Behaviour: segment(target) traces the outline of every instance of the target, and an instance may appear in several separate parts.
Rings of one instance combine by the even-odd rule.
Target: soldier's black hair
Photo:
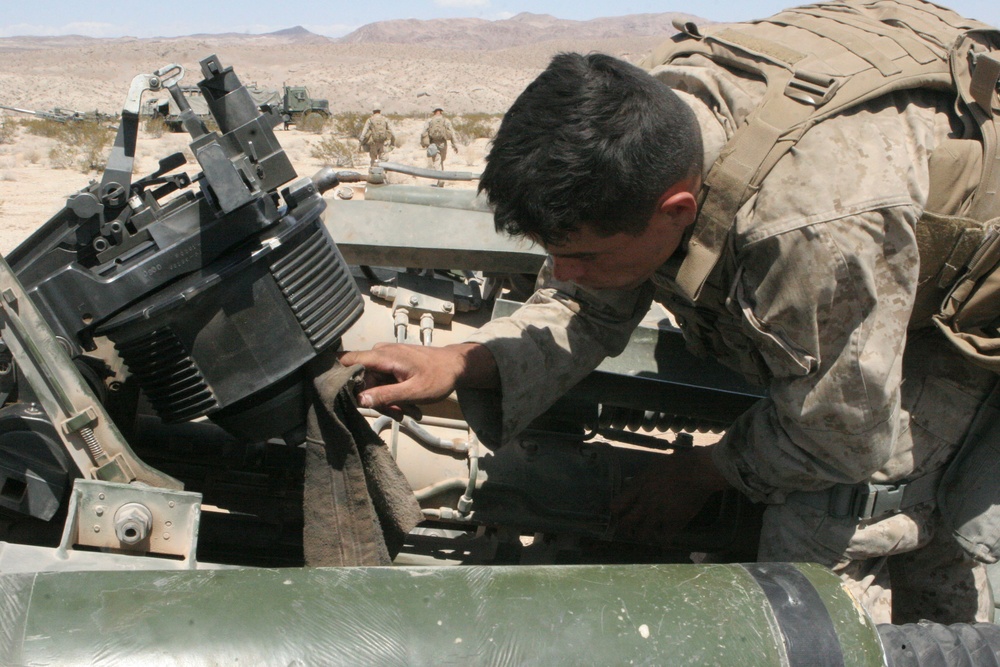
[[[554,57],[547,68],[523,91],[505,115],[491,147],[479,186],[494,207],[496,230],[515,236],[526,236],[547,245],[558,245],[585,225],[601,236],[643,232],[660,196],[673,184],[700,172],[703,159],[701,132],[693,112],[665,85],[638,67],[606,55],[563,53]]]

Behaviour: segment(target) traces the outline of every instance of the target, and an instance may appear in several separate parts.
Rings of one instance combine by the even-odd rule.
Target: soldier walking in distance
[[[370,167],[374,167],[377,161],[383,159],[386,148],[394,145],[395,137],[387,118],[381,114],[381,104],[377,103],[373,105],[372,114],[366,121],[359,136],[359,141],[363,149],[367,147],[370,158]]]
[[[432,115],[425,125],[421,135],[421,146],[427,148],[428,162],[428,168],[444,170],[444,165],[448,150],[448,142],[450,141],[453,149],[459,153],[452,124],[443,114],[443,109],[438,105],[433,111]],[[437,187],[443,186],[443,181],[438,181]]]

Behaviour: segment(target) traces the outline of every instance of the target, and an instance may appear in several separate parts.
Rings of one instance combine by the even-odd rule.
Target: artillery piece
[[[625,480],[668,449],[689,447],[692,433],[723,429],[759,395],[725,370],[687,357],[675,328],[655,319],[638,330],[624,356],[606,362],[516,442],[491,450],[478,441],[454,400],[428,407],[422,420],[394,421],[369,413],[419,500],[425,518],[389,568],[302,568],[303,368],[325,351],[391,340],[430,345],[516,307],[517,286],[542,263],[541,252],[495,236],[489,211],[473,192],[369,183],[363,198],[328,196],[346,185],[385,177],[325,169],[311,178],[298,176],[273,132],[278,116],[262,114],[234,73],[213,56],[203,59],[200,89],[220,130],[211,133],[186,102],[177,65],[134,78],[103,179],[70,196],[65,207],[0,263],[1,393],[0,424],[0,664],[89,664],[100,656],[124,664],[441,664],[651,664],[914,665],[933,652],[995,657],[1000,643],[997,626],[875,626],[830,573],[814,565],[738,563],[752,553],[755,509],[737,494],[725,493],[669,543],[641,544],[619,536],[609,508]],[[168,90],[177,105],[201,171],[190,177],[181,154],[165,157],[156,172],[133,181],[132,170],[143,93]],[[694,563],[692,553],[707,554],[720,564]]]
[[[96,111],[90,112],[83,112],[56,107],[50,110],[36,110],[0,105],[0,109],[33,116],[37,118],[61,123],[86,121],[93,122],[109,122],[117,119],[113,116]]]

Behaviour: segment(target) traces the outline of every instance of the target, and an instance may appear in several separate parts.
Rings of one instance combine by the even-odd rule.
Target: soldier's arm
[[[917,252],[912,230],[917,214],[915,207],[901,206],[843,217],[778,234],[751,244],[739,257],[741,272],[733,296],[733,306],[743,312],[743,327],[772,375],[769,397],[741,416],[715,449],[715,462],[727,479],[755,500],[780,503],[789,490],[819,490],[835,483],[855,483],[869,478],[885,464],[893,452],[899,428],[901,362],[917,278]]]
[[[652,299],[653,288],[650,284],[630,291],[609,290],[590,291],[551,279],[549,261],[541,272],[541,287],[513,316],[492,321],[470,337],[467,342],[478,343],[488,348],[496,364],[499,388],[492,390],[459,387],[458,394],[466,418],[482,440],[488,443],[503,443],[518,433],[598,365],[605,357],[619,354],[624,349],[632,332],[646,314]]]

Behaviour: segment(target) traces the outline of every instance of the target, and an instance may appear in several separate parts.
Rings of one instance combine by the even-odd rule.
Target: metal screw
[[[419,303],[419,298],[415,295],[411,295],[409,299],[409,304],[412,306],[417,306]]]
[[[443,304],[442,305],[442,310],[445,312],[451,312],[454,306],[450,303],[445,303]]]
[[[101,529],[99,525],[95,525],[94,524],[93,529],[95,533],[99,533]]]
[[[104,515],[105,509],[103,506],[99,506],[95,508],[95,514],[100,517]]]

